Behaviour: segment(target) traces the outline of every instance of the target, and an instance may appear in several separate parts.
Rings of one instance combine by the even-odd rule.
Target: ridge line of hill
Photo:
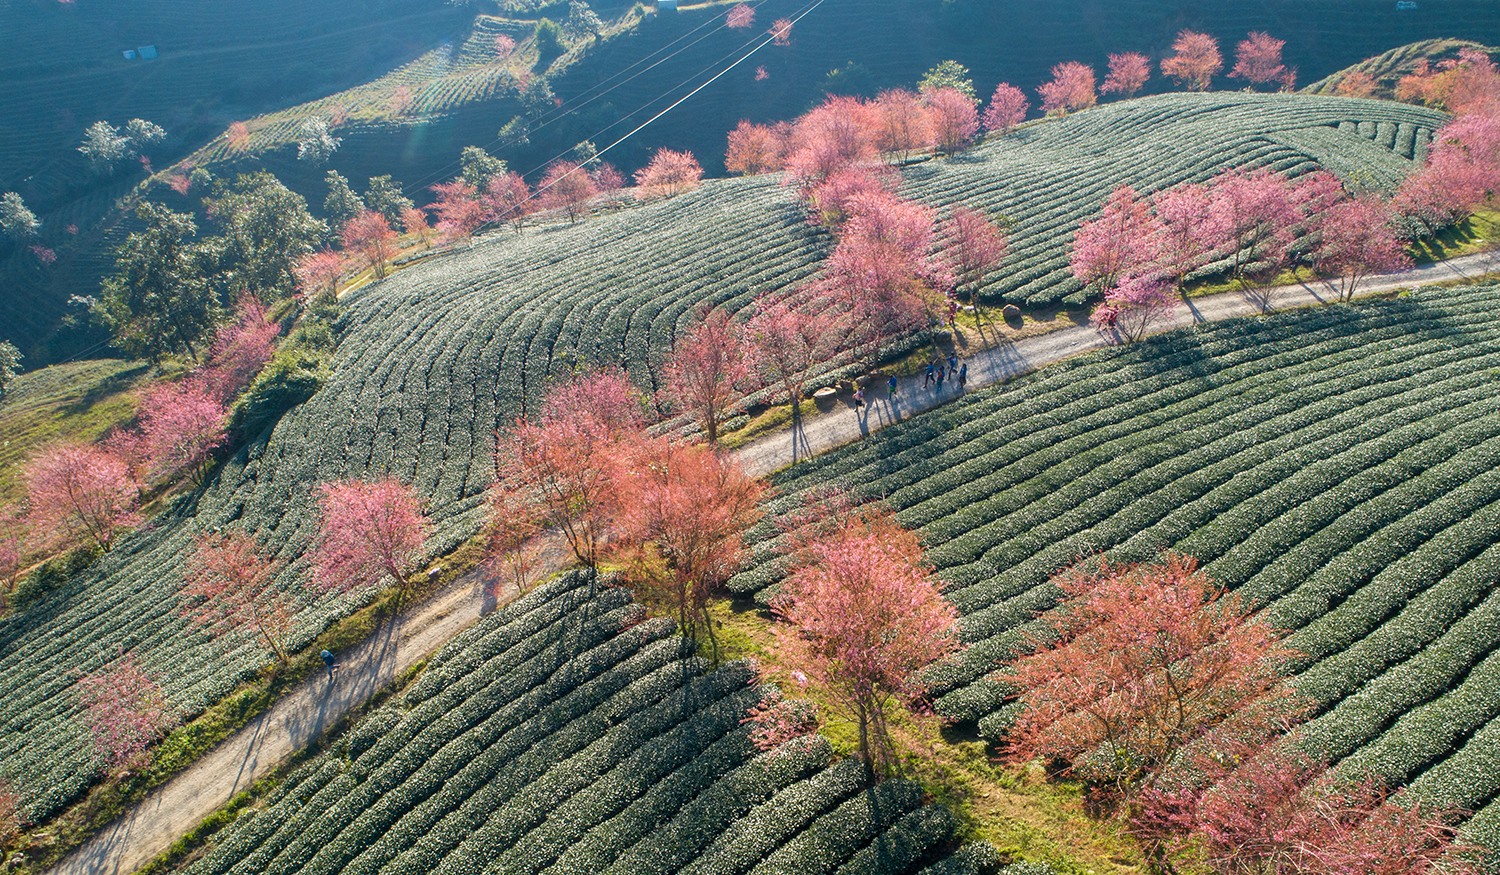
[[[140,868],[258,779],[307,746],[413,666],[431,655],[485,614],[518,596],[517,591],[487,592],[480,571],[467,573],[409,612],[386,624],[358,647],[341,655],[339,682],[331,687],[321,674],[304,682],[247,726],[140,802],[52,869],[54,875],[122,875]],[[941,391],[917,387],[909,376],[892,399],[877,385],[862,412],[847,403],[794,429],[780,430],[734,451],[747,472],[761,477],[801,460],[862,438],[875,431],[960,397],[949,385]],[[985,388],[1108,344],[1104,336],[1088,326],[1077,326],[989,348],[966,358],[970,389]],[[1373,297],[1429,283],[1476,280],[1500,268],[1500,257],[1493,253],[1480,253],[1368,279],[1354,297]],[[1260,308],[1235,291],[1180,302],[1150,333],[1158,334],[1202,323],[1260,314]],[[1270,292],[1279,309],[1317,306],[1338,301],[1332,283],[1317,281],[1281,287]]]

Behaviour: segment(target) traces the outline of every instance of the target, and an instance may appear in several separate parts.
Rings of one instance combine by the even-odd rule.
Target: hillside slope
[[[1034,630],[1033,618],[1058,598],[1048,575],[1083,555],[1104,550],[1122,560],[1147,560],[1166,548],[1199,557],[1209,575],[1259,605],[1304,656],[1293,666],[1296,687],[1317,706],[1302,733],[1307,747],[1353,771],[1370,769],[1442,806],[1479,812],[1468,829],[1475,839],[1500,850],[1500,406],[1493,389],[1500,360],[1500,317],[1491,306],[1495,285],[1427,291],[1394,300],[1217,324],[1075,359],[996,390],[980,392],[807,463],[774,480],[781,494],[771,516],[809,489],[838,483],[890,502],[902,523],[918,529],[962,619],[967,651],[934,671],[938,712],[1000,739],[1017,708],[991,674]],[[732,589],[764,599],[777,581],[774,528],[762,525],[764,564],[731,582]]]
[[[221,175],[268,167],[317,205],[323,201],[322,169],[299,163],[286,133],[311,114],[326,114],[333,103],[350,104],[352,120],[339,133],[347,139],[330,165],[359,184],[372,175],[391,173],[420,201],[429,196],[425,186],[452,175],[459,150],[469,144],[488,146],[535,179],[543,164],[587,138],[604,147],[738,59],[772,20],[805,12],[788,47],[770,46],[606,156],[629,173],[661,146],[692,149],[712,174],[720,168],[725,135],[741,117],[765,121],[795,117],[831,90],[872,94],[881,87],[911,87],[925,69],[950,56],[968,65],[983,96],[1004,79],[1031,91],[1057,62],[1077,58],[1102,70],[1109,52],[1139,50],[1160,58],[1183,26],[1219,35],[1227,56],[1247,31],[1265,30],[1288,39],[1287,60],[1309,81],[1413,39],[1455,37],[1500,44],[1500,6],[1434,0],[1412,14],[1366,0],[1227,0],[1210,4],[1164,4],[1150,0],[1063,0],[1045,5],[1008,0],[821,0],[758,0],[756,27],[743,31],[723,27],[724,3],[706,4],[662,15],[585,50],[549,80],[558,104],[525,109],[509,82],[483,57],[486,38],[508,26],[503,19],[482,15],[430,39],[420,60],[341,96],[328,88],[306,103],[279,108],[250,124],[267,132],[261,152],[223,163],[222,142],[209,144],[191,160]],[[40,346],[71,294],[91,294],[109,265],[109,252],[129,227],[110,208],[135,185],[124,176],[114,184],[72,193],[66,208],[43,217],[60,261],[43,269],[24,248],[0,259],[0,331],[32,347],[34,365],[48,352]],[[208,83],[219,73],[239,71],[237,81],[292,79],[291,95],[328,80],[285,60],[278,45],[239,47],[240,55],[201,76]],[[312,57],[339,59],[342,52],[429,33],[405,25]],[[215,121],[209,128],[180,127],[191,144],[220,135],[227,117],[207,99],[200,114]],[[89,118],[72,109],[65,143],[53,143],[54,151],[78,163],[71,147]],[[398,114],[389,107],[394,90],[405,84],[415,100],[412,110]],[[391,70],[420,54],[369,50]],[[151,195],[180,210],[189,203],[157,181]],[[498,137],[500,126],[524,116],[527,139]],[[46,186],[59,182],[52,171],[31,174],[29,185]],[[25,116],[17,131],[31,131],[50,107]],[[593,3],[607,17],[624,10],[622,3]],[[1174,87],[1158,76],[1147,92]],[[71,223],[82,230],[76,238],[62,232]],[[1218,87],[1237,88],[1238,80],[1220,79]],[[380,21],[379,8],[361,15]]]
[[[702,659],[683,657],[681,641],[668,620],[645,621],[624,590],[595,589],[565,577],[483,620],[435,656],[425,676],[400,699],[363,719],[331,751],[300,768],[265,807],[234,825],[205,859],[186,868],[193,875],[253,871],[261,873],[470,873],[479,871],[642,874],[653,873],[907,873],[951,854],[954,818],[909,782],[895,781],[861,793],[862,767],[854,760],[832,765],[827,741],[803,738],[764,755],[755,750],[742,719],[764,694],[749,666],[733,662],[709,673]]]
[[[762,290],[789,290],[818,269],[828,244],[827,233],[808,225],[795,196],[772,176],[710,183],[686,195],[520,236],[504,231],[483,239],[474,248],[424,262],[355,294],[344,321],[332,375],[318,394],[224,466],[198,497],[122,542],[98,567],[25,612],[0,621],[0,772],[19,788],[34,817],[42,817],[79,793],[96,771],[70,688],[78,677],[131,648],[138,663],[161,678],[171,702],[192,714],[265,661],[267,654],[249,643],[227,653],[190,631],[177,606],[182,560],[193,533],[232,523],[253,532],[289,565],[282,580],[309,605],[299,618],[298,645],[353,603],[308,593],[302,553],[314,532],[314,488],[340,477],[391,475],[412,485],[427,501],[434,524],[434,550],[449,548],[477,531],[483,492],[490,480],[492,433],[541,396],[550,381],[582,364],[622,364],[649,391],[678,331],[701,303],[740,309]],[[1389,155],[1354,131],[1338,132],[1337,123],[1360,118],[1375,135],[1436,123],[1436,114],[1378,102],[1279,95],[1171,95],[1107,107],[1032,128],[1027,137],[911,169],[909,187],[934,205],[1015,198],[1036,230],[1016,237],[1025,260],[1002,276],[1040,283],[1063,257],[1066,234],[1042,235],[1096,209],[1109,173],[1126,169],[1145,188],[1207,173],[1236,154],[1289,167],[1309,166],[1305,154],[1268,141],[1264,130],[1309,125],[1359,154]],[[1190,147],[1138,155],[1114,133],[1132,118],[1146,127],[1179,124],[1198,131]],[[1053,176],[1064,142],[1072,167],[1065,176]],[[1039,180],[1036,191],[1015,184],[1015,173]]]

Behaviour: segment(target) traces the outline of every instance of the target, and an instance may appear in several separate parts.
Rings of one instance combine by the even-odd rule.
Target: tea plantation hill
[[[435,656],[422,679],[396,701],[361,721],[330,750],[294,772],[261,808],[215,838],[209,855],[183,870],[194,875],[241,873],[398,873],[454,875],[483,871],[637,875],[687,873],[868,873],[872,875],[978,872],[975,863],[994,859],[983,847],[955,849],[953,815],[908,781],[895,780],[866,791],[859,761],[831,762],[827,740],[807,737],[761,754],[749,740],[744,713],[764,696],[747,664],[735,662],[708,673],[703,659],[683,657],[681,640],[668,620],[646,620],[622,589],[596,588],[566,576],[483,620]]]
[[[80,795],[97,771],[69,689],[75,679],[129,649],[143,668],[161,678],[171,703],[191,715],[266,662],[268,653],[249,643],[227,654],[191,630],[177,610],[183,558],[194,533],[232,524],[252,532],[288,564],[283,581],[306,601],[297,623],[298,645],[355,605],[356,598],[321,598],[308,591],[303,551],[312,537],[315,484],[342,477],[391,475],[412,485],[428,502],[439,552],[475,533],[491,468],[492,433],[538,398],[551,379],[582,362],[623,364],[647,390],[676,334],[705,302],[738,310],[764,289],[790,290],[818,270],[828,247],[827,233],[808,225],[792,191],[770,176],[710,183],[678,197],[520,236],[507,231],[482,239],[474,248],[419,264],[355,294],[340,327],[341,342],[323,389],[229,461],[194,499],[120,542],[111,554],[63,589],[0,622],[0,773],[15,785],[36,820]],[[1069,293],[1043,285],[1060,272],[1070,226],[1095,210],[1111,184],[1130,181],[1146,192],[1185,179],[1202,179],[1235,160],[1287,169],[1313,168],[1309,153],[1328,154],[1331,166],[1395,175],[1442,116],[1398,104],[1300,95],[1170,95],[1122,103],[1035,126],[1024,135],[910,170],[907,191],[939,207],[963,201],[1016,218],[1016,259],[991,289],[1043,301]]]
[[[1147,560],[1168,549],[1199,557],[1210,577],[1244,595],[1278,626],[1292,631],[1294,685],[1315,707],[1299,738],[1308,749],[1356,775],[1368,769],[1438,805],[1477,813],[1464,830],[1473,840],[1500,850],[1500,404],[1495,391],[1500,355],[1500,316],[1492,306],[1497,285],[1449,290],[1429,289],[1393,300],[1215,324],[1064,362],[993,391],[980,392],[797,467],[772,480],[780,493],[768,518],[808,489],[839,483],[888,501],[902,523],[918,531],[962,618],[966,652],[931,671],[939,713],[1000,739],[1017,711],[990,674],[1035,628],[1033,617],[1058,599],[1048,575],[1082,555],[1102,551],[1121,560]],[[731,589],[764,601],[778,581],[774,527],[760,526],[762,564],[731,581]]]
[[[325,169],[296,161],[294,131],[303,119],[345,106],[351,118],[337,133],[346,140],[329,165],[360,185],[374,175],[393,174],[419,201],[427,197],[426,185],[452,175],[462,145],[487,145],[534,179],[542,164],[584,139],[609,143],[725,66],[774,19],[809,10],[811,1],[759,0],[756,27],[744,32],[723,27],[724,2],[664,14],[572,49],[557,59],[539,59],[526,38],[538,14],[561,19],[567,4],[503,4],[506,12],[481,1],[467,31],[452,26],[415,60],[378,42],[352,39],[393,72],[338,95],[317,76],[295,78],[325,89],[307,104],[300,88],[274,112],[251,121],[253,154],[227,161],[220,135],[228,121],[264,108],[238,101],[226,109],[207,96],[177,101],[197,113],[185,122],[173,115],[140,111],[178,133],[181,150],[155,162],[160,169],[188,150],[193,163],[223,177],[245,169],[268,168],[320,206]],[[924,70],[948,57],[969,65],[983,97],[1002,79],[1032,90],[1058,61],[1078,58],[1102,70],[1108,53],[1133,49],[1163,56],[1180,27],[1195,27],[1221,36],[1227,53],[1247,31],[1260,28],[1288,39],[1287,58],[1307,82],[1417,37],[1456,37],[1500,44],[1500,6],[1434,1],[1412,15],[1369,0],[1227,0],[1185,8],[1152,0],[1066,0],[1045,4],[981,0],[823,0],[798,24],[790,47],[770,47],[609,154],[628,173],[660,146],[692,149],[712,174],[720,165],[725,133],[742,117],[765,121],[795,117],[827,91],[868,93],[883,87],[912,86]],[[132,227],[129,219],[111,208],[139,171],[123,173],[118,186],[103,185],[85,174],[73,148],[84,125],[101,113],[70,107],[74,125],[58,127],[51,154],[65,155],[68,171],[29,172],[22,193],[43,217],[45,242],[59,252],[59,262],[44,271],[23,247],[0,260],[0,328],[31,349],[33,367],[67,351],[65,343],[39,345],[70,294],[90,294],[111,265],[110,253]],[[520,75],[546,79],[561,105],[539,104],[526,111],[512,83]],[[246,78],[253,83],[297,67],[254,43],[244,49],[272,59]],[[506,32],[522,42],[513,63],[495,63],[492,36]],[[148,185],[149,195],[179,210],[195,203],[169,190],[160,176]],[[592,3],[605,20],[637,20],[622,1]],[[499,127],[524,115],[527,141],[497,138]],[[403,86],[415,98],[409,112],[396,114],[391,98]],[[0,128],[33,130],[52,108]],[[175,93],[164,71],[151,80],[165,94]],[[55,183],[70,187],[59,201],[47,193]],[[1147,90],[1175,87],[1160,77]],[[234,34],[234,15],[225,15],[224,29]],[[378,11],[360,13],[360,21],[378,20]],[[82,229],[76,238],[63,232],[70,223]],[[1238,87],[1238,80],[1221,79],[1219,87]]]

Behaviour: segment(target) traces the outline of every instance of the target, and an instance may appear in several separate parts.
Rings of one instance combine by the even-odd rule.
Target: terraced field
[[[959,202],[1011,220],[1011,254],[1005,267],[984,290],[987,297],[1034,304],[1083,301],[1084,290],[1067,266],[1067,247],[1079,222],[1095,214],[1114,186],[1127,182],[1146,194],[1186,181],[1202,181],[1228,166],[1266,167],[1294,175],[1323,166],[1358,187],[1390,189],[1423,157],[1432,131],[1445,121],[1440,113],[1395,103],[1333,98],[1314,102],[1297,95],[1171,94],[1103,106],[1057,123],[1035,124],[979,150],[972,158],[932,163],[908,171],[905,193],[934,204]]]
[[[1441,803],[1478,812],[1467,828],[1472,837],[1500,849],[1500,401],[1500,319],[1493,286],[1425,291],[1395,300],[1219,324],[1073,360],[996,390],[981,392],[795,468],[776,481],[786,504],[807,488],[838,481],[890,502],[903,523],[918,528],[963,620],[967,651],[934,671],[940,713],[999,738],[1014,712],[991,673],[1057,596],[1048,575],[1083,554],[1102,550],[1123,559],[1147,559],[1166,547],[1199,557],[1212,577],[1254,599],[1305,656],[1295,667],[1297,687],[1319,704],[1304,732],[1308,746],[1349,768],[1372,769]],[[739,592],[765,599],[778,577],[770,558],[730,583]],[[763,526],[760,550],[773,555],[774,533]]]
[[[924,802],[918,786],[899,780],[863,791],[861,765],[849,759],[833,765],[825,739],[804,739],[760,755],[740,720],[763,695],[747,665],[735,662],[709,673],[701,659],[684,657],[680,638],[667,620],[646,620],[622,590],[597,590],[566,576],[485,619],[441,651],[418,682],[397,701],[366,717],[329,752],[308,763],[282,784],[263,809],[237,822],[209,855],[185,870],[192,875],[242,873],[469,873],[482,871],[572,873],[798,873],[965,872],[971,851],[952,852],[953,817],[945,808]]]
[[[414,266],[356,295],[342,326],[342,341],[329,381],[317,395],[225,466],[199,497],[125,540],[98,567],[24,613],[0,621],[0,773],[16,784],[35,819],[78,796],[96,771],[69,689],[80,673],[92,672],[125,648],[162,681],[171,702],[192,715],[265,662],[268,655],[250,643],[228,653],[197,636],[177,614],[182,561],[194,532],[233,523],[252,531],[289,564],[284,580],[292,588],[307,578],[300,556],[313,535],[313,487],[338,477],[391,474],[414,486],[427,500],[434,523],[433,551],[441,552],[477,531],[482,493],[490,480],[492,432],[541,395],[549,380],[583,362],[623,364],[649,390],[677,332],[701,303],[741,308],[762,290],[788,290],[817,270],[829,243],[777,179],[768,177],[710,183],[689,194],[527,234],[498,233],[467,250]],[[1307,166],[1307,159],[1286,147],[1265,144],[1263,131],[1321,126],[1346,139],[1351,156],[1390,154],[1357,133],[1336,131],[1340,121],[1431,125],[1437,116],[1394,104],[1292,96],[1175,95],[1116,105],[1037,126],[1021,137],[910,170],[909,190],[936,205],[963,201],[1028,217],[1014,237],[1024,260],[999,282],[1039,289],[1064,258],[1064,239],[1043,240],[1044,231],[1087,213],[1113,173],[1148,155],[1146,147],[1123,143],[1116,124],[1141,137],[1169,128],[1193,146],[1149,155],[1155,163],[1124,175],[1144,187],[1206,175],[1236,154],[1286,167]],[[303,592],[296,643],[302,643],[358,601]],[[1224,131],[1215,142],[1202,132]]]

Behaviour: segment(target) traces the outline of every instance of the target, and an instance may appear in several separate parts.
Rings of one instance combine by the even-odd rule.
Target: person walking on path
[[[864,406],[865,400],[862,386],[857,386],[853,396],[856,409],[862,409]]]
[[[897,377],[893,375],[889,377],[887,382],[888,390],[888,396],[894,398],[897,393]]]
[[[950,353],[947,359],[948,370],[950,374],[955,373],[959,366],[956,353]]]
[[[961,391],[966,388],[967,376],[967,363],[964,363],[960,368],[957,375],[957,382],[958,386]]]
[[[936,391],[941,393],[943,384],[945,377],[945,370],[944,366],[940,364],[937,369],[936,374]]]
[[[924,388],[930,387],[933,383],[935,378],[935,367],[933,363],[930,363],[926,366],[924,382]]]
[[[328,672],[328,679],[330,684],[334,681],[338,668],[334,655],[331,651],[325,649],[321,651],[320,656],[326,667]]]

